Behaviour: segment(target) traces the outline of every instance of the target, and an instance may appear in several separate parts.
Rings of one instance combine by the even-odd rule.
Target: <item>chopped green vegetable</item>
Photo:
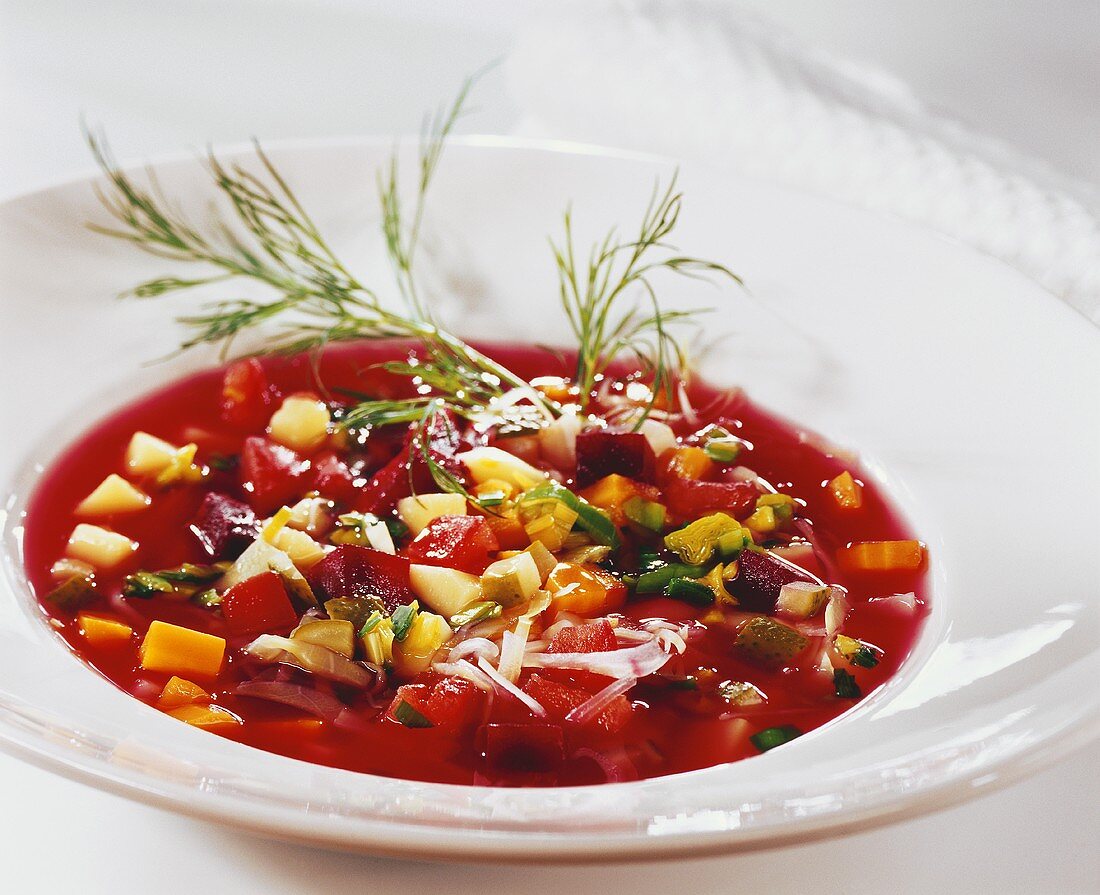
[[[638,578],[635,590],[639,594],[663,592],[674,579],[681,578],[695,579],[703,576],[706,572],[706,567],[697,565],[689,565],[678,563],[668,563],[643,573]]]
[[[858,699],[862,696],[862,692],[853,675],[844,669],[835,669],[833,676],[834,688],[836,696],[843,699]]]
[[[740,454],[744,446],[742,442],[721,426],[711,426],[702,434],[705,440],[703,448],[709,458],[720,463],[729,463],[735,461]]]
[[[619,535],[613,522],[600,510],[584,501],[571,491],[554,481],[547,481],[527,491],[520,499],[520,507],[529,502],[537,503],[541,501],[558,500],[578,515],[575,525],[587,532],[598,543],[617,548],[621,545]]]
[[[853,665],[865,668],[873,668],[878,665],[882,653],[876,647],[846,635],[841,634],[836,636],[835,643],[838,652]]]
[[[809,640],[795,629],[766,616],[757,616],[745,623],[738,633],[734,646],[745,658],[767,666],[780,667],[796,658],[809,645]]]
[[[157,576],[172,582],[195,584],[205,584],[216,580],[222,576],[229,567],[229,563],[218,563],[211,565],[201,565],[189,563],[185,563],[177,567],[156,572]]]
[[[636,496],[626,501],[622,504],[623,513],[630,522],[644,530],[659,533],[663,530],[667,514],[666,507],[659,503]]]
[[[371,597],[358,597],[354,598],[337,598],[326,601],[324,607],[330,619],[350,621],[356,629],[360,629],[369,617],[383,607],[381,601]]]
[[[404,641],[408,635],[419,613],[418,601],[396,608],[391,616],[391,622],[394,634],[394,639],[399,642]]]
[[[126,577],[123,584],[123,596],[146,599],[158,594],[175,594],[175,588],[169,580],[157,574],[144,571],[139,571]]]
[[[81,575],[74,575],[66,580],[47,595],[46,599],[61,608],[67,610],[76,610],[91,602],[97,595],[93,578]]]
[[[699,691],[699,686],[697,681],[693,676],[688,676],[684,678],[669,681],[669,689],[688,691]]]
[[[497,618],[502,614],[503,608],[500,604],[492,601],[480,601],[472,604],[450,618],[450,626],[456,629],[472,623]]]
[[[359,628],[359,637],[365,637],[377,628],[384,618],[380,611],[374,610]]]
[[[713,604],[715,597],[714,591],[704,583],[688,578],[674,578],[668,583],[667,592],[669,597],[686,602],[695,606],[707,606]]]
[[[405,700],[401,700],[393,710],[393,718],[405,726],[411,728],[429,728],[433,727],[433,723]]]
[[[504,491],[498,490],[478,494],[475,501],[482,507],[494,507],[502,505],[507,497]]]
[[[725,513],[717,512],[696,520],[689,525],[665,536],[664,542],[667,548],[678,554],[683,562],[697,565],[708,562],[718,549],[724,557],[731,557],[746,545],[746,539],[751,542],[751,537],[734,518]]]
[[[849,660],[854,665],[869,669],[878,666],[880,659],[879,655],[872,646],[864,644],[860,648]]]
[[[791,725],[783,725],[785,726],[766,728],[751,736],[750,740],[762,753],[798,738],[802,733],[798,728]]]
[[[214,588],[211,588],[197,593],[191,598],[195,603],[204,608],[212,609],[220,605],[224,596],[216,591]]]
[[[177,567],[154,572],[138,571],[126,577],[123,586],[123,594],[128,597],[143,598],[150,598],[159,594],[175,594],[190,595],[198,586],[208,584],[223,576],[230,564],[220,563],[210,565],[202,565],[185,563]]]

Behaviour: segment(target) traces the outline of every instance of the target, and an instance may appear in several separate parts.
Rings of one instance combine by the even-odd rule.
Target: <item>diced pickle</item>
[[[354,657],[356,628],[351,621],[330,619],[304,621],[289,635],[292,639],[328,648],[350,659]]]
[[[792,661],[805,650],[809,643],[808,639],[795,629],[773,619],[763,616],[758,616],[751,619],[743,625],[737,636],[734,647],[744,658],[767,666],[780,667]]]
[[[93,579],[89,577],[74,575],[57,587],[46,596],[47,600],[65,610],[74,611],[94,600],[97,595]]]
[[[543,580],[537,563],[531,553],[523,552],[507,559],[498,560],[490,565],[481,576],[481,590],[482,598],[506,606],[511,606],[528,600],[541,585]]]

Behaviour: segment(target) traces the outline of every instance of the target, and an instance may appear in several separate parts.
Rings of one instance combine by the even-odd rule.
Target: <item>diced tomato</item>
[[[358,545],[342,545],[337,547],[307,573],[308,581],[319,599],[376,597],[382,602],[388,612],[415,599],[409,580],[409,559],[404,556],[396,556]]]
[[[582,688],[560,683],[534,673],[523,686],[523,690],[535,699],[545,708],[550,719],[561,723],[569,712],[586,702],[592,694]],[[621,729],[629,720],[633,711],[629,700],[624,696],[618,696],[610,702],[606,708],[590,722],[607,733],[614,733]]]
[[[492,529],[484,517],[447,515],[435,519],[409,544],[407,553],[411,562],[459,569],[472,574],[481,574],[490,563],[490,554],[498,550],[499,546]]]
[[[289,448],[272,442],[264,438],[252,436],[245,440],[241,456],[241,478],[243,486],[252,496],[252,504],[261,512],[270,512],[285,504],[292,504],[310,488],[309,475],[311,464]]]
[[[420,493],[436,490],[431,474],[423,458],[416,426],[412,426],[401,448],[389,462],[376,472],[355,501],[355,508],[361,512],[380,513],[390,510],[400,498],[411,495],[413,487]],[[459,428],[450,414],[437,414],[432,420],[427,433],[427,450],[432,459],[453,474],[461,476],[463,466],[455,459],[460,447]]]
[[[566,627],[556,633],[546,651],[550,653],[586,653],[610,651],[616,649],[616,640],[613,629],[606,619],[579,625]]]
[[[611,474],[617,474],[641,481],[653,482],[655,461],[653,453],[645,436],[637,432],[625,432],[602,429],[596,429],[578,434],[576,442],[577,466],[575,477],[576,487],[583,488]]]
[[[334,452],[329,451],[321,454],[313,460],[314,477],[313,488],[326,498],[339,502],[347,502],[355,493],[354,478],[346,463],[337,457]]]
[[[431,686],[424,684],[410,684],[399,687],[387,711],[388,715],[393,719],[395,711],[403,701],[428,721],[434,723],[429,714],[428,706],[431,693]]]
[[[194,533],[206,553],[213,559],[234,558],[258,536],[260,529],[255,513],[248,505],[225,494],[210,492],[205,495],[190,526],[190,530]]]
[[[676,478],[668,482],[664,489],[667,506],[673,514],[682,518],[696,518],[709,512],[724,511],[736,517],[744,518],[752,509],[759,494],[755,485],[747,482],[720,482],[698,481]]]
[[[243,428],[256,429],[265,425],[270,417],[275,396],[270,386],[262,365],[258,359],[252,358],[233,362],[226,370],[223,381],[222,400],[222,417],[226,422]]]
[[[727,587],[745,609],[765,611],[773,610],[783,585],[799,581],[813,582],[815,578],[794,564],[772,555],[747,550],[742,552],[738,560],[738,575]]]
[[[469,681],[459,678],[447,677],[435,684],[427,700],[426,707],[426,715],[436,726],[453,729],[470,728],[480,723],[483,719],[487,702],[487,695],[485,691]]]
[[[273,633],[294,627],[298,622],[298,616],[292,605],[279,575],[274,572],[266,572],[248,579],[235,585],[227,590],[222,600],[221,607],[228,628],[234,634],[246,634],[262,632]]]
[[[510,724],[493,723],[482,726],[485,759],[489,766],[501,772],[538,773],[554,770],[564,758],[564,743],[562,730],[558,725],[538,724]]]

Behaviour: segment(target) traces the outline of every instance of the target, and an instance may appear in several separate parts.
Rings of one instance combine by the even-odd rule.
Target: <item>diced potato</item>
[[[354,657],[356,632],[353,622],[346,620],[316,619],[302,622],[290,635],[291,639],[324,647],[334,651],[350,659]]]
[[[305,532],[287,527],[280,530],[274,538],[273,546],[286,553],[297,568],[305,570],[310,568],[324,558],[325,552],[322,546],[315,541]]]
[[[157,707],[163,709],[176,708],[180,706],[198,703],[209,703],[211,699],[210,694],[192,682],[177,676],[172,676],[165,685],[156,703]]]
[[[193,704],[178,707],[165,712],[170,716],[193,726],[205,729],[213,729],[239,725],[243,723],[241,719],[226,709],[212,705],[206,706]]]
[[[676,449],[678,445],[675,433],[671,427],[664,423],[652,418],[647,418],[642,424],[639,430],[645,437],[655,457],[659,457],[667,451]]]
[[[151,623],[141,646],[141,665],[144,670],[150,671],[210,678],[216,677],[220,671],[224,657],[226,642],[223,638],[156,620]]]
[[[107,570],[118,566],[134,555],[138,548],[138,544],[121,534],[97,526],[81,523],[75,527],[68,541],[66,552],[69,557],[85,562],[97,569]]]
[[[527,601],[540,588],[543,581],[538,565],[533,555],[527,551],[505,559],[501,559],[488,566],[481,577],[481,591],[483,599],[496,602],[506,607]]]
[[[442,616],[420,611],[403,641],[394,640],[392,644],[392,658],[395,672],[400,677],[410,679],[424,671],[430,666],[435,653],[451,638],[453,632],[446,620]]]
[[[409,571],[411,587],[421,602],[448,619],[473,603],[482,599],[480,579],[474,575],[450,568],[416,564],[412,564]]]
[[[921,542],[914,540],[901,540],[899,541],[871,541],[854,543],[838,550],[838,560],[842,568],[851,571],[878,571],[919,570],[924,562],[924,547]]]
[[[523,460],[499,448],[484,446],[457,455],[458,459],[467,467],[473,480],[478,483],[494,479],[499,479],[509,482],[518,490],[526,490],[545,481],[548,476]]]
[[[125,644],[130,641],[133,631],[130,626],[117,619],[110,617],[81,612],[78,616],[78,621],[81,633],[84,638],[91,646],[108,646]]]
[[[84,516],[105,516],[124,513],[132,513],[143,509],[149,505],[150,497],[117,474],[111,473],[76,508],[77,514]]]
[[[128,447],[125,460],[128,471],[137,476],[150,476],[157,475],[173,463],[179,449],[174,445],[142,431],[138,431],[132,437]]]
[[[828,585],[821,585],[810,582],[796,581],[782,586],[776,605],[777,610],[786,614],[797,618],[806,619],[816,615],[825,605],[830,595],[831,589]]]
[[[399,500],[396,506],[398,515],[408,528],[414,537],[435,519],[445,515],[467,515],[467,501],[463,495],[452,493],[431,493],[406,497]]]
[[[291,508],[291,514],[286,523],[288,527],[314,535],[328,528],[331,521],[330,515],[331,503],[323,497],[305,497]]]
[[[268,429],[272,439],[297,451],[307,453],[313,451],[327,439],[331,418],[327,405],[314,396],[305,394],[297,394],[287,397],[271,418]]]

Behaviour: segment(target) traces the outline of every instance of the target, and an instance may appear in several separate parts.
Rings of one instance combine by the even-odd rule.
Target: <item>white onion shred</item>
[[[917,600],[915,592],[910,592],[902,594],[895,594],[887,596],[870,598],[869,602],[881,605],[888,605],[906,612],[910,613],[915,610]]]
[[[396,549],[390,531],[383,521],[370,524],[366,528],[366,534],[371,547],[381,552],[396,556]]]
[[[375,675],[363,666],[333,651],[319,645],[264,633],[246,647],[246,653],[265,662],[291,664],[317,675],[336,682],[364,688],[368,687],[375,681]]]
[[[680,410],[684,419],[689,425],[694,426],[698,425],[700,421],[699,417],[690,401],[686,388],[682,380],[678,384],[678,394]]]
[[[521,690],[513,683],[500,675],[484,657],[478,657],[478,666],[493,682],[497,689],[514,697],[526,706],[538,717],[546,717],[547,713],[544,707],[536,700]]]
[[[484,657],[491,660],[497,658],[500,654],[500,649],[494,642],[485,638],[475,637],[464,640],[455,646],[450,652],[447,659],[447,663],[454,663],[466,657]]]
[[[639,430],[646,440],[654,455],[659,457],[665,452],[678,446],[676,435],[672,428],[666,424],[655,419],[647,418],[642,424]]]
[[[584,725],[595,718],[617,697],[627,692],[635,686],[638,681],[634,678],[628,677],[613,682],[570,711],[565,717],[566,721],[580,725]]]
[[[627,677],[642,678],[659,671],[672,657],[657,638],[635,647],[602,652],[582,653],[549,653],[524,655],[524,666],[584,670],[618,679]]]
[[[540,430],[538,436],[540,451],[550,464],[561,469],[568,469],[576,466],[576,439],[583,426],[581,419],[571,410],[567,410],[554,422]]]
[[[633,642],[646,642],[653,639],[653,635],[648,632],[619,626],[615,628],[614,633],[617,639]]]
[[[482,671],[467,660],[464,659],[453,663],[435,663],[432,667],[435,672],[445,676],[461,678],[473,683],[480,688],[492,692],[495,688],[493,681]]]
[[[499,661],[497,667],[498,672],[506,679],[512,683],[517,682],[523,666],[523,659],[526,645],[531,627],[530,619],[522,618],[517,621],[515,631],[505,631],[503,635]]]
[[[847,592],[843,587],[833,584],[830,588],[830,595],[826,607],[824,617],[826,637],[831,641],[841,629],[849,611],[849,602],[847,598]]]
[[[670,650],[683,654],[687,647],[684,637],[677,631],[662,630],[657,632],[656,639]]]

